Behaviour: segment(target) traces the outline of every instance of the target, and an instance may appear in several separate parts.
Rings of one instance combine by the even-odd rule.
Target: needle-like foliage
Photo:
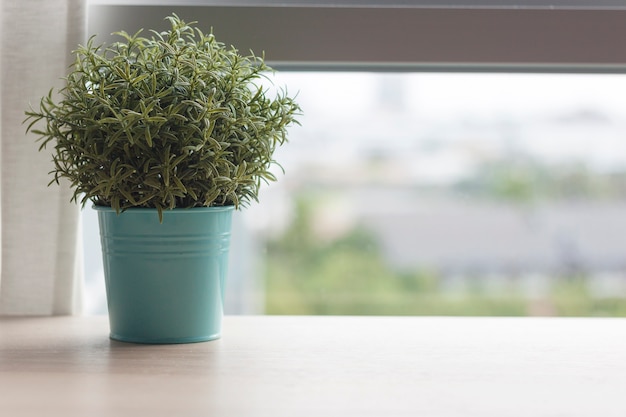
[[[67,177],[74,190],[73,201],[111,207],[119,212],[132,207],[157,208],[160,216],[165,209],[233,205],[238,207],[257,200],[260,183],[277,180],[269,169],[274,165],[273,154],[276,148],[287,141],[287,127],[296,122],[301,108],[282,90],[270,98],[258,80],[271,70],[258,55],[243,56],[235,49],[217,41],[213,34],[206,34],[172,14],[168,18],[172,28],[162,33],[153,32],[150,38],[118,32],[123,40],[108,47],[93,45],[93,38],[75,51],[76,60],[56,101],[52,91],[42,99],[38,108],[27,111],[28,130],[38,134],[42,149],[53,144],[54,177],[51,184]]]

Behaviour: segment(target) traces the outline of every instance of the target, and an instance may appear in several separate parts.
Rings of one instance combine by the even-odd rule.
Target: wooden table
[[[243,317],[225,317],[222,340],[196,344],[155,346],[128,344],[108,340],[108,321],[102,317],[0,318],[0,416],[72,417],[125,416],[246,416],[290,417],[313,416],[433,416],[528,417],[539,416],[626,417],[626,319],[347,317]]]

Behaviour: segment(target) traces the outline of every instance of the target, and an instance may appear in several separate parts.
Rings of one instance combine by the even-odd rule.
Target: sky
[[[282,72],[275,77],[275,84],[286,85],[290,92],[297,91],[304,107],[314,116],[327,110],[340,114],[350,111],[362,111],[376,98],[381,80],[403,79],[404,97],[408,106],[425,117],[437,118],[444,114],[490,115],[495,111],[517,114],[536,114],[561,108],[592,107],[612,113],[626,108],[626,75],[616,74],[524,74],[390,73],[386,74],[376,73],[333,72],[325,73],[295,72],[290,73]],[[345,99],[353,100],[350,108],[346,108]]]
[[[482,142],[494,149],[513,145],[547,161],[557,161],[575,158],[584,159],[598,169],[613,169],[626,164],[626,75],[610,74],[495,74],[365,73],[343,72],[314,73],[306,72],[279,72],[274,80],[275,85],[286,87],[290,94],[298,93],[297,98],[303,109],[302,127],[294,128],[290,135],[293,140],[287,152],[297,152],[299,147],[313,151],[316,146],[323,149],[329,163],[335,160],[340,162],[355,156],[359,148],[378,140],[379,146],[400,149],[425,140],[442,143],[470,141]],[[459,159],[450,158],[451,164]]]

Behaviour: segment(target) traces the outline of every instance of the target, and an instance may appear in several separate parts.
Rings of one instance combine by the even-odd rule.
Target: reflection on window
[[[241,212],[231,258],[246,256],[247,262],[233,262],[228,290],[230,311],[281,314],[497,315],[626,315],[626,77],[618,75],[340,73],[279,73],[277,85],[288,85],[291,92],[298,91],[304,114],[301,127],[292,128],[290,142],[275,155],[286,173],[261,193],[261,203]]]

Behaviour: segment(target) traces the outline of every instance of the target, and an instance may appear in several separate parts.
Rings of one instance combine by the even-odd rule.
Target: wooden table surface
[[[460,416],[501,417],[564,416],[626,417],[626,319],[473,318],[232,316],[225,318],[222,340],[194,344],[157,346],[129,344],[108,340],[108,321],[103,317],[0,318],[0,416],[72,417],[125,416],[269,416],[273,417],[326,416]]]

